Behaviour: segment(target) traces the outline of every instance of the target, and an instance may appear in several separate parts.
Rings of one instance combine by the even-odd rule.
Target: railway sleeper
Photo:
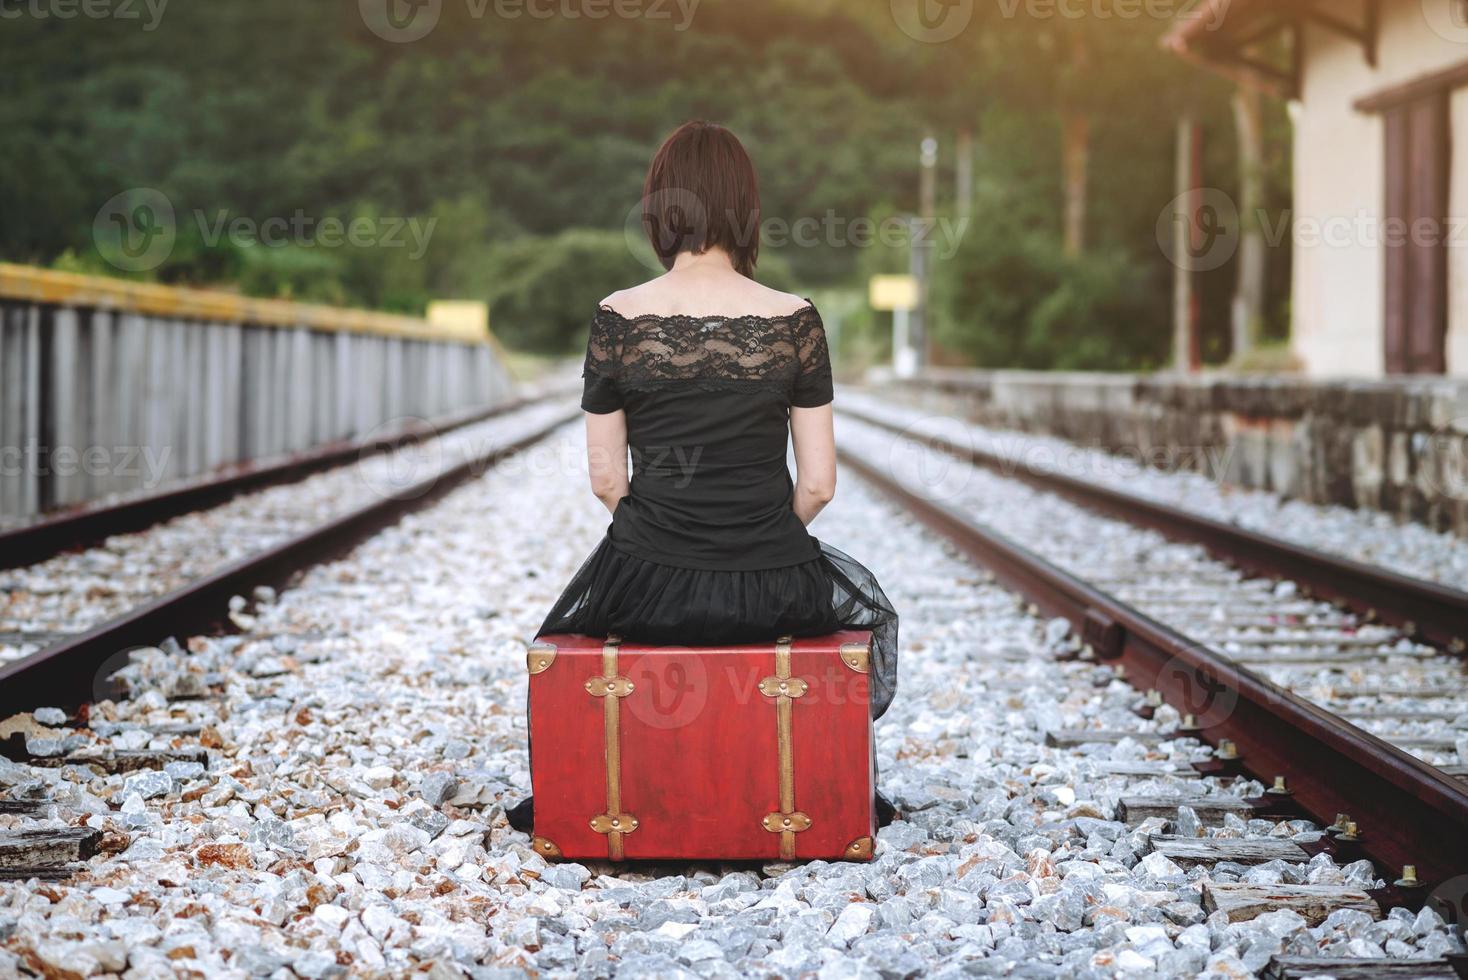
[[[1358,652],[1364,650],[1395,658],[1432,658],[1442,656],[1438,651],[1426,647],[1410,650],[1380,650],[1386,645],[1395,642],[1396,637],[1368,637],[1357,634],[1312,632],[1312,633],[1281,631],[1263,635],[1247,632],[1200,634],[1193,637],[1197,642],[1211,646],[1226,645],[1271,649],[1294,647],[1314,649],[1331,649],[1350,650],[1355,657],[1365,655]]]
[[[1151,850],[1161,854],[1183,868],[1226,862],[1243,865],[1256,865],[1278,860],[1295,863],[1307,863],[1312,856],[1294,841],[1283,839],[1197,838],[1164,834],[1151,834],[1147,840]]]
[[[207,751],[203,748],[185,747],[185,748],[156,750],[150,749],[84,749],[61,756],[36,758],[25,761],[30,765],[43,768],[55,768],[68,765],[86,766],[105,774],[118,774],[150,769],[162,769],[172,762],[190,762],[202,764],[207,768],[209,764]]]
[[[1096,771],[1103,775],[1132,777],[1144,779],[1149,778],[1157,779],[1166,778],[1193,780],[1201,779],[1202,775],[1197,770],[1190,767],[1182,768],[1173,768],[1163,764],[1142,762],[1124,762],[1103,761],[1095,764]]]
[[[114,722],[97,719],[92,719],[88,727],[97,735],[110,738],[129,731],[145,731],[154,737],[192,737],[200,735],[203,729],[202,724],[190,722],[143,724],[132,722]]]
[[[1329,976],[1339,980],[1448,980],[1461,976],[1448,959],[1412,960],[1380,958],[1368,959],[1339,959],[1323,957],[1275,957],[1262,975],[1269,980],[1303,980],[1308,977]]]
[[[58,829],[36,828],[0,832],[0,868],[54,867],[72,862],[84,861],[98,853],[102,837],[101,831],[89,828],[64,828]]]
[[[1230,813],[1245,820],[1263,816],[1266,810],[1257,800],[1227,795],[1204,796],[1169,795],[1165,796],[1125,796],[1118,801],[1118,819],[1130,826],[1136,826],[1150,818],[1158,817],[1170,821],[1175,820],[1179,807],[1188,807],[1195,812],[1199,820],[1205,823],[1221,823]]]
[[[44,812],[47,807],[51,805],[51,800],[45,799],[0,798],[0,815],[36,816]]]
[[[1451,721],[1468,714],[1468,707],[1444,710],[1373,708],[1361,709],[1342,708],[1333,711],[1338,717],[1355,721],[1392,721],[1405,723],[1418,722]]]
[[[0,881],[27,881],[31,880],[50,881],[63,881],[72,877],[83,869],[84,865],[72,863],[41,866],[18,866],[12,867],[0,866]]]
[[[1147,746],[1154,746],[1178,737],[1185,733],[1076,729],[1059,729],[1045,732],[1045,746],[1055,748],[1072,748],[1095,743],[1115,744],[1128,740]]]
[[[1206,882],[1203,886],[1203,908],[1208,912],[1223,911],[1231,922],[1249,921],[1264,913],[1288,909],[1300,914],[1311,927],[1321,924],[1330,913],[1340,909],[1352,909],[1366,912],[1376,920],[1382,917],[1382,908],[1368,892],[1361,889],[1331,885],[1259,885],[1243,883],[1220,883]]]

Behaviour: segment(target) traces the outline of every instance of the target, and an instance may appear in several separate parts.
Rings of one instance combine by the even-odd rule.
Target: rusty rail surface
[[[1029,598],[1045,615],[1067,618],[1101,661],[1125,665],[1127,681],[1140,690],[1154,689],[1182,713],[1196,715],[1198,729],[1179,733],[1216,745],[1225,738],[1237,745],[1241,767],[1268,785],[1276,774],[1286,776],[1294,795],[1256,800],[1261,815],[1307,815],[1324,828],[1336,813],[1349,812],[1360,828],[1359,842],[1337,842],[1340,857],[1369,856],[1391,882],[1403,865],[1416,865],[1422,886],[1406,890],[1389,888],[1378,898],[1388,904],[1420,904],[1434,886],[1468,870],[1468,787],[1377,737],[1296,696],[1215,651],[1150,618],[971,519],[956,508],[914,493],[883,469],[841,448],[839,460],[993,573],[1000,582]]]
[[[227,466],[211,478],[100,506],[86,506],[0,532],[0,570],[21,567],[42,561],[64,551],[94,545],[111,536],[139,531],[190,512],[222,504],[240,494],[306,478],[311,475],[375,455],[397,450],[411,443],[439,436],[528,406],[539,399],[523,397],[489,409],[458,413],[371,439],[339,441],[260,465],[246,463]]]
[[[14,662],[0,665],[0,718],[42,706],[76,707],[97,697],[100,670],[131,648],[156,645],[171,636],[184,637],[208,631],[225,621],[229,599],[261,585],[281,586],[297,573],[345,553],[410,512],[427,507],[494,464],[537,443],[580,413],[570,409],[562,416],[520,438],[460,462],[389,497],[358,508],[298,536],[225,567],[113,619]]]
[[[1363,616],[1396,626],[1412,637],[1456,655],[1468,651],[1468,592],[1315,550],[1182,509],[1095,484],[1049,470],[1034,468],[986,451],[956,445],[942,437],[916,433],[903,426],[862,411],[842,408],[843,414],[1039,489],[1064,497],[1086,507],[1156,531],[1173,540],[1198,543],[1215,556],[1249,573],[1294,581],[1311,597],[1345,606]]]

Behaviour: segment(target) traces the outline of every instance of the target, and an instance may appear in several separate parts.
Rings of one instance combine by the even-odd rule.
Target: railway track
[[[1098,517],[1088,508],[1097,495],[1063,480],[1063,496],[1087,506],[1090,520],[1078,520],[1073,505],[1057,497],[1049,474],[1013,475],[1035,491],[1019,494],[1012,479],[996,475],[990,459],[959,467],[923,485],[911,477],[922,470],[929,441],[908,439],[896,426],[847,421],[841,427],[842,462],[896,499],[1048,614],[1066,618],[1085,641],[1084,656],[1115,665],[1140,692],[1137,713],[1147,717],[1166,705],[1178,711],[1177,732],[1198,736],[1216,748],[1204,771],[1253,775],[1273,790],[1249,802],[1252,813],[1303,816],[1337,828],[1327,845],[1339,854],[1371,857],[1396,882],[1378,896],[1384,904],[1420,905],[1436,886],[1468,873],[1468,794],[1458,757],[1468,720],[1462,662],[1395,631],[1306,596],[1290,580],[1266,581],[1209,557],[1208,551],[1224,551],[1219,535],[1183,545],[1126,521]],[[1109,512],[1131,514],[1144,502],[1121,501],[1114,491],[1103,492]],[[1126,733],[1084,731],[1055,733],[1057,738],[1115,740]],[[1381,607],[1382,619],[1398,619],[1402,611]]]
[[[843,407],[843,414],[978,466],[1135,525],[1155,530],[1172,539],[1199,544],[1212,554],[1249,573],[1294,582],[1302,593],[1349,609],[1365,619],[1393,625],[1407,635],[1456,654],[1468,653],[1468,592],[1318,550],[1120,490],[1049,467],[1031,463],[972,445],[963,445],[947,436],[883,417],[860,403],[857,408]]]
[[[547,865],[500,814],[528,788],[524,739],[524,639],[606,526],[578,473],[528,484],[523,472],[501,465],[258,601],[227,635],[190,635],[134,659],[126,694],[82,716],[44,710],[13,721],[44,754],[0,767],[0,793],[15,801],[0,813],[0,868],[31,861],[0,879],[0,971],[157,972],[464,974],[494,968],[558,975],[912,975],[976,970],[1011,975],[1298,975],[1302,956],[1354,959],[1374,955],[1418,977],[1452,976],[1445,954],[1457,948],[1439,919],[1377,904],[1372,866],[1345,854],[1308,854],[1320,831],[1306,818],[1252,808],[1264,786],[1213,767],[1209,747],[1165,705],[1148,714],[1110,665],[1076,658],[1074,640],[915,519],[857,480],[847,481],[815,532],[870,562],[903,615],[904,652],[898,699],[875,733],[884,787],[906,816],[880,833],[873,863],[742,866]],[[1126,732],[1116,743],[1072,741],[1065,731]],[[581,449],[568,429],[554,443],[572,455]],[[58,833],[41,853],[37,834]]]
[[[97,571],[58,582],[66,571],[39,566],[12,572],[8,602],[0,616],[0,637],[9,639],[11,648],[40,647],[0,663],[0,717],[40,706],[77,707],[106,693],[105,674],[126,664],[130,649],[154,647],[174,637],[205,631],[228,620],[231,601],[260,586],[277,586],[309,566],[336,556],[407,513],[429,505],[466,480],[541,439],[572,416],[570,407],[541,401],[461,427],[435,441],[435,459],[412,461],[421,472],[393,472],[394,458],[376,453],[358,465],[319,475],[309,495],[306,483],[279,484],[261,499],[237,498],[211,512],[189,511],[191,526],[180,541],[167,524],[67,559],[63,564],[91,566]],[[57,582],[57,590],[26,588],[39,580]],[[133,588],[115,587],[118,577],[132,580]],[[58,595],[73,602],[51,602]],[[148,549],[154,537],[164,540]]]
[[[64,551],[94,545],[109,537],[139,531],[187,513],[222,504],[238,495],[300,480],[320,472],[396,451],[427,439],[440,437],[525,407],[531,400],[520,398],[486,410],[476,410],[426,422],[418,419],[386,433],[330,444],[282,458],[229,466],[218,472],[152,493],[138,494],[73,509],[0,530],[0,570],[31,565]]]
[[[1121,599],[1276,682],[1462,779],[1468,772],[1468,674],[1462,665],[1462,634],[1468,631],[1468,594],[1446,586],[1308,548],[1042,467],[1019,465],[1013,457],[957,445],[955,440],[879,418],[868,407],[847,414],[876,429],[1115,519],[1115,567],[1098,566],[1072,546],[1047,556]],[[1127,526],[1150,530],[1184,547],[1169,551],[1150,536],[1134,537],[1124,532]],[[1190,595],[1178,596],[1170,571],[1200,585]],[[1228,565],[1202,563],[1192,544]],[[1176,570],[1166,566],[1169,553],[1182,563]],[[1414,615],[1435,625],[1419,629]],[[1359,680],[1368,666],[1373,681]],[[1430,656],[1433,646],[1448,656]]]

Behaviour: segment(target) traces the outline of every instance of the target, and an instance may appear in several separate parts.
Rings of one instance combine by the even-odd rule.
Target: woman
[[[585,363],[584,395],[591,488],[612,514],[610,530],[548,614],[539,634],[619,634],[626,640],[665,645],[710,645],[768,641],[778,635],[820,635],[844,628],[873,630],[871,708],[875,718],[888,707],[895,691],[897,617],[873,576],[855,560],[817,541],[805,528],[834,495],[836,479],[831,370],[821,317],[809,301],[756,284],[760,207],[755,170],[741,143],[724,127],[696,120],[679,127],[657,151],[646,179],[644,223],[666,275],[607,297],[594,315]],[[510,811],[512,826],[530,831],[530,799]],[[787,431],[793,438],[797,473],[793,485],[787,467]],[[878,795],[879,821],[890,822],[893,808]]]

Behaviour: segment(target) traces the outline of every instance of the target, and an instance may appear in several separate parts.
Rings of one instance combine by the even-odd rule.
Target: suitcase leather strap
[[[620,638],[612,634],[605,641],[602,653],[602,673],[589,679],[584,686],[592,696],[602,699],[603,708],[607,811],[591,818],[590,825],[595,832],[607,835],[609,859],[624,860],[624,836],[637,829],[639,823],[635,816],[622,811],[621,792],[620,701],[634,690],[631,680],[618,674],[617,658]]]
[[[793,701],[807,692],[805,681],[791,678],[791,637],[785,635],[777,640],[775,646],[775,674],[764,679],[759,686],[761,693],[774,699],[776,711],[780,811],[766,814],[761,823],[767,831],[779,834],[779,857],[792,860],[796,855],[796,834],[809,828],[812,822],[810,817],[796,809],[793,751]]]

